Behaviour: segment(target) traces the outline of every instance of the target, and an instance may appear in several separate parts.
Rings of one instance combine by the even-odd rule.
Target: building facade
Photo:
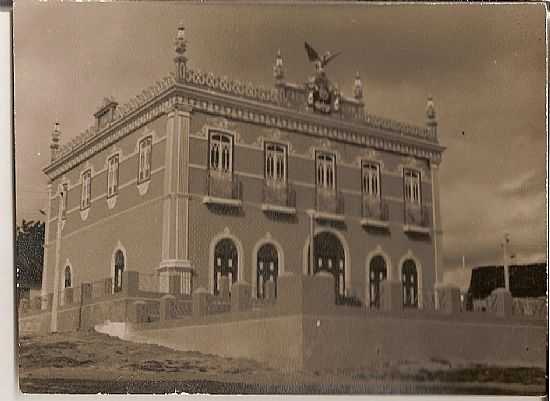
[[[180,26],[175,43],[175,73],[159,81],[122,107],[109,98],[95,114],[95,125],[70,142],[61,147],[59,125],[52,134],[51,161],[44,171],[50,179],[42,296],[53,293],[53,304],[61,302],[58,291],[111,276],[113,293],[122,289],[122,271],[137,271],[161,291],[168,289],[172,275],[180,276],[181,293],[190,293],[200,287],[217,294],[221,276],[229,276],[229,282],[245,281],[251,284],[253,297],[263,298],[266,283],[287,272],[311,274],[321,270],[333,273],[337,303],[361,302],[374,308],[378,306],[381,280],[401,281],[404,306],[421,308],[431,299],[441,263],[441,227],[439,207],[438,168],[444,148],[438,142],[434,102],[428,98],[425,127],[416,127],[366,113],[360,76],[351,79],[353,97],[346,97],[332,84],[325,70],[327,59],[316,57],[314,70],[303,85],[285,81],[283,56],[276,54],[273,70],[275,81],[271,89],[191,70],[187,62],[185,31]]]

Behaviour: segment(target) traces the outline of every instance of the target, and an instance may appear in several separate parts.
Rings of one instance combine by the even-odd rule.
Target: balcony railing
[[[239,207],[242,203],[242,190],[240,181],[237,175],[233,174],[227,174],[209,171],[207,175],[206,180],[206,188],[205,192],[207,195],[203,198],[203,203],[210,204],[214,204],[226,206],[232,206]]]
[[[344,198],[340,191],[330,190],[316,188],[316,204],[315,217],[319,220],[323,220],[344,221]]]
[[[425,206],[408,203],[406,201],[404,209],[404,231],[409,232],[423,234],[430,234],[430,224],[429,209]]]
[[[362,199],[362,216],[361,223],[363,226],[367,226],[381,228],[387,228],[389,225],[389,207],[386,201],[380,198],[366,195],[364,195]]]
[[[289,214],[296,214],[296,193],[292,185],[287,183],[278,185],[273,183],[265,182],[263,188],[263,199],[262,210],[270,212]]]

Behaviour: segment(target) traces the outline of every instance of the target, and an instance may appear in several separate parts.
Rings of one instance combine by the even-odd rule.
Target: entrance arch
[[[342,237],[334,232],[327,230],[321,230],[315,233],[314,240],[314,253],[313,257],[314,265],[310,266],[310,253],[309,238],[305,248],[304,256],[305,274],[312,275],[320,271],[324,271],[333,274],[334,280],[336,299],[345,297],[348,284],[349,274],[347,265],[349,264],[349,252],[346,244],[342,242]]]
[[[118,249],[115,253],[114,258],[114,266],[113,289],[114,292],[120,292],[122,289],[122,274],[125,269],[125,262],[126,264],[125,256],[122,250]]]
[[[415,261],[412,259],[408,259],[403,262],[401,272],[401,276],[403,296],[403,307],[411,307],[415,308],[418,307],[418,275]]]
[[[275,292],[275,297],[277,293],[277,280],[279,272],[279,252],[273,243],[264,243],[258,250],[256,256],[256,275],[255,279],[256,285],[256,296],[259,300],[265,297],[265,283],[270,280],[274,282]]]
[[[222,276],[227,276],[229,279],[229,287],[231,290],[231,284],[238,280],[239,262],[239,258],[237,248],[233,240],[229,238],[222,238],[215,244],[214,251],[213,278],[213,291],[215,295],[220,291],[219,282]]]

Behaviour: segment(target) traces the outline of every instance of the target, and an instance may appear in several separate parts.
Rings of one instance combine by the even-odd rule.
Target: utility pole
[[[510,242],[510,235],[507,233],[505,233],[504,238],[503,245],[502,243],[503,251],[503,263],[504,269],[505,289],[510,292],[509,275],[509,265],[508,258],[509,260],[508,254]]]
[[[309,210],[308,213],[310,218],[309,227],[310,234],[309,255],[309,261],[308,274],[314,274],[314,244],[315,222],[315,214],[314,210]]]
[[[63,217],[65,198],[67,195],[62,185],[61,189],[58,195],[58,206],[57,229],[56,235],[55,258],[54,280],[52,306],[50,330],[53,333],[57,332],[58,321],[59,289],[61,280],[60,273],[60,263],[61,241],[61,233],[63,226]]]

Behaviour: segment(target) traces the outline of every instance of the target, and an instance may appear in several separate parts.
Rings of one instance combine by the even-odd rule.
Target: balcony
[[[404,214],[404,224],[403,228],[404,232],[408,233],[421,234],[425,235],[431,232],[430,226],[429,209],[425,206],[415,204],[405,203]]]
[[[344,214],[344,198],[339,191],[316,188],[316,200],[314,217],[318,220],[338,222],[343,222],[345,217]]]
[[[261,207],[264,212],[268,212],[281,214],[294,215],[296,214],[296,194],[292,185],[286,183],[282,184],[278,184],[267,182],[265,182],[263,188],[263,202]]]
[[[382,199],[378,197],[363,195],[362,202],[362,212],[361,225],[365,227],[371,227],[383,229],[387,229],[389,226],[389,208],[387,203]]]
[[[206,181],[206,195],[203,199],[202,203],[209,205],[214,205],[230,207],[242,207],[242,189],[237,175],[210,171],[207,176]]]

